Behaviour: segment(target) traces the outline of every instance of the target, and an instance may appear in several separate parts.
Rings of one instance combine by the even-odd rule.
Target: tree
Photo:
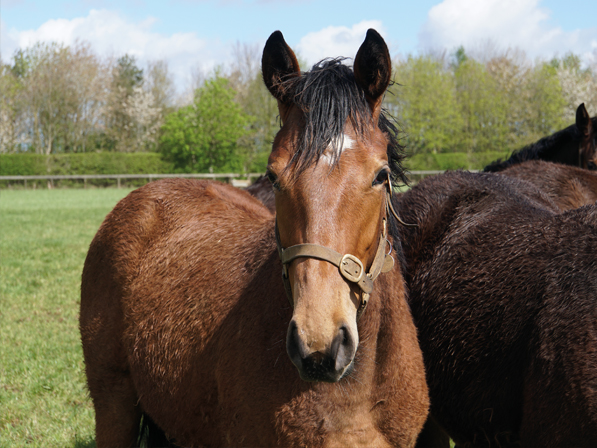
[[[247,132],[251,119],[234,100],[236,92],[231,88],[227,79],[218,76],[205,82],[204,86],[196,91],[193,104],[182,108],[168,115],[161,129],[160,150],[166,159],[174,163],[176,170],[191,172],[222,172],[239,171],[245,168],[245,161],[238,142]]]
[[[164,116],[172,105],[175,92],[172,79],[170,75],[167,62],[163,60],[148,62],[147,77],[145,84],[145,89],[150,92],[153,98],[153,106],[158,107]]]
[[[444,69],[442,60],[428,56],[409,56],[406,61],[395,63],[395,78],[399,84],[391,85],[390,94],[386,96],[386,104],[391,113],[397,116],[402,123],[406,132],[406,143],[409,150],[415,152],[441,152],[457,150],[458,144],[456,138],[459,134],[462,120],[456,103],[454,77]]]
[[[261,75],[261,52],[258,46],[237,43],[232,50],[234,58],[228,76],[232,88],[237,92],[236,99],[242,110],[253,118],[245,135],[237,142],[245,155],[245,171],[261,172],[265,171],[273,140],[280,127],[278,119],[278,109],[276,100],[266,88]]]
[[[590,114],[597,114],[597,75],[589,68],[582,69],[580,58],[576,55],[569,53],[561,59],[553,59],[550,64],[552,68],[555,68],[565,102],[564,111],[564,122],[569,123],[574,122],[577,107],[583,102]]]
[[[498,151],[503,150],[507,143],[508,125],[508,105],[505,93],[488,73],[485,65],[473,59],[466,57],[464,49],[460,48],[456,56],[457,63],[453,66],[456,85],[457,100],[462,121],[462,128],[459,140],[467,153],[485,151]]]
[[[72,47],[65,47],[56,43],[43,44],[39,43],[32,47],[15,53],[11,71],[14,78],[13,87],[19,86],[17,90],[7,90],[8,95],[18,91],[18,96],[12,99],[12,111],[17,103],[24,105],[24,110],[21,118],[26,129],[22,134],[27,134],[26,138],[21,137],[21,142],[26,142],[25,146],[39,153],[70,152],[85,151],[90,138],[89,130],[99,125],[105,90],[103,83],[102,68],[100,63],[90,50],[89,45],[78,43]]]
[[[575,119],[575,114],[571,119],[565,120],[565,114],[567,102],[558,76],[557,70],[549,64],[545,63],[538,63],[529,75],[525,90],[528,96],[528,107],[526,127],[528,134],[526,143],[530,143],[555,132],[570,124],[574,123]],[[574,111],[578,106],[581,101],[575,106]]]
[[[155,100],[163,102],[164,98],[154,96],[156,84],[151,85],[149,91],[144,88],[145,81],[143,71],[136,64],[135,58],[125,54],[117,60],[112,72],[110,91],[105,111],[106,133],[106,148],[124,152],[135,152],[155,149],[157,144],[158,132],[162,122],[162,112]]]
[[[26,106],[23,93],[24,86],[20,79],[15,74],[9,65],[0,63],[0,153],[15,152],[25,150],[30,143],[27,131],[26,120]]]

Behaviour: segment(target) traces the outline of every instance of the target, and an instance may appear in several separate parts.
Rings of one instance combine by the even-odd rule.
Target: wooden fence
[[[118,188],[122,188],[122,182],[127,180],[142,179],[146,179],[148,183],[156,179],[171,178],[192,178],[203,179],[224,180],[235,186],[244,187],[250,185],[252,181],[262,175],[262,173],[251,173],[247,174],[229,173],[202,173],[198,174],[133,174],[79,175],[45,175],[23,176],[0,176],[0,181],[3,186],[10,186],[12,182],[22,183],[27,188],[28,182],[43,181],[47,181],[49,189],[54,186],[54,182],[62,180],[79,181],[83,181],[85,189],[89,180],[115,180]],[[427,176],[439,174],[444,171],[427,170],[423,171],[412,171],[408,173],[411,180],[415,182]]]

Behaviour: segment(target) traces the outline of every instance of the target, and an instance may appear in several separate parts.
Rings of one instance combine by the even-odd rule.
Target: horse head
[[[287,351],[303,380],[336,382],[350,373],[359,341],[357,323],[372,290],[373,281],[382,270],[384,262],[389,270],[386,215],[392,180],[404,175],[399,169],[399,158],[389,150],[389,136],[380,105],[391,78],[391,61],[385,41],[374,29],[369,31],[355,58],[353,70],[342,64],[340,59],[322,61],[309,72],[301,73],[297,59],[280,32],[274,32],[267,41],[262,57],[262,68],[265,84],[278,103],[281,128],[274,141],[268,164],[267,174],[275,190],[276,232],[286,288],[294,313],[287,332]]]
[[[581,137],[581,141],[579,147],[579,167],[592,170],[597,170],[597,127],[593,125],[593,121],[586,110],[584,103],[581,103],[578,107],[576,113],[576,126],[580,133]]]

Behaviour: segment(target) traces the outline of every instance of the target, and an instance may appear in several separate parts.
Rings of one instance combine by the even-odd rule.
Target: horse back
[[[503,175],[528,181],[552,198],[562,211],[568,210],[595,203],[597,199],[597,173],[577,167],[536,160],[513,165],[499,173]]]

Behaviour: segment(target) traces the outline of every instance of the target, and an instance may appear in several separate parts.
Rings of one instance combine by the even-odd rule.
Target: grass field
[[[74,190],[1,190],[0,195],[0,426],[0,447],[87,448],[95,447],[94,436],[93,410],[85,385],[84,368],[78,328],[78,318],[81,271],[89,244],[106,214],[131,190],[112,189]]]

